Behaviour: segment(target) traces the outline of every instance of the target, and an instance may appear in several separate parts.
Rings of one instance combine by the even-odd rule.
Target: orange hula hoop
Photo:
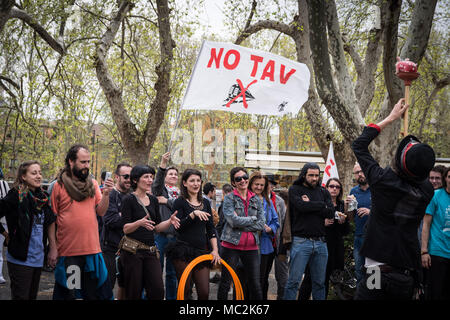
[[[184,300],[184,292],[187,279],[190,273],[195,266],[200,263],[206,261],[212,261],[214,257],[210,254],[206,254],[198,257],[190,262],[184,271],[179,282],[177,293],[177,300]],[[233,269],[222,259],[221,264],[225,266],[228,270],[232,277],[235,286],[236,292],[236,300],[242,300],[244,299],[242,287],[239,279],[237,275]]]

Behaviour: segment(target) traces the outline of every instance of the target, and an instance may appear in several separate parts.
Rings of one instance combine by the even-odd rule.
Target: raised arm
[[[165,185],[165,178],[167,165],[169,161],[170,157],[170,153],[168,152],[162,156],[159,168],[158,168],[155,179],[153,183],[152,188],[153,195],[157,197],[159,196],[163,196],[163,192]]]
[[[377,124],[370,124],[364,128],[362,133],[352,144],[352,148],[359,164],[370,184],[376,182],[378,177],[382,175],[384,171],[370,153],[369,148],[370,143],[376,138],[381,131],[383,129],[395,120],[399,119],[409,106],[404,104],[404,100],[402,97],[394,107],[388,116]]]

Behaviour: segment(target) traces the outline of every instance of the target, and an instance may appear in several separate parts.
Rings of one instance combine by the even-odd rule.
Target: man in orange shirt
[[[78,144],[71,147],[66,155],[65,166],[59,174],[51,195],[52,208],[57,218],[56,222],[57,228],[56,234],[58,254],[58,260],[55,271],[55,286],[52,299],[59,300],[84,299],[88,300],[109,299],[113,298],[112,290],[110,284],[107,280],[107,270],[102,256],[99,238],[97,216],[103,216],[109,205],[109,193],[113,187],[112,178],[105,181],[103,196],[96,180],[92,179],[89,174],[90,154],[86,146]]]

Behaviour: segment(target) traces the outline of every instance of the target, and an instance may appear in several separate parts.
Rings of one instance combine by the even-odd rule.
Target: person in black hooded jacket
[[[320,169],[318,165],[314,163],[306,163],[302,169],[298,179],[293,184],[289,189],[289,211],[291,223],[292,243],[290,253],[290,257],[289,276],[286,284],[284,298],[286,300],[295,300],[297,295],[298,290],[306,265],[309,264],[311,273],[312,287],[312,295],[314,300],[325,300],[325,278],[328,253],[325,238],[326,234],[324,218],[333,219],[335,210],[329,192],[319,184]]]
[[[433,188],[428,179],[429,172],[433,168],[435,161],[435,155],[433,149],[428,145],[420,142],[416,137],[409,135],[402,139],[398,146],[395,156],[390,167],[382,169],[367,149],[369,145],[387,125],[400,118],[409,106],[404,103],[404,99],[400,99],[386,118],[377,124],[370,124],[364,128],[363,133],[352,143],[352,148],[370,186],[372,199],[371,212],[366,228],[366,236],[361,249],[361,255],[365,257],[366,274],[358,284],[355,299],[360,300],[403,299],[413,299],[417,272],[420,268],[421,261],[417,230],[426,208],[433,196]]]

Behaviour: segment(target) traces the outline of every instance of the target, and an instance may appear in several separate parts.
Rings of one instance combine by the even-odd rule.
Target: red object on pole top
[[[410,86],[412,81],[418,78],[420,74],[417,71],[417,64],[411,61],[407,58],[405,60],[401,60],[398,56],[397,58],[396,69],[396,73],[395,73],[398,77],[404,81],[405,85],[406,86]]]

